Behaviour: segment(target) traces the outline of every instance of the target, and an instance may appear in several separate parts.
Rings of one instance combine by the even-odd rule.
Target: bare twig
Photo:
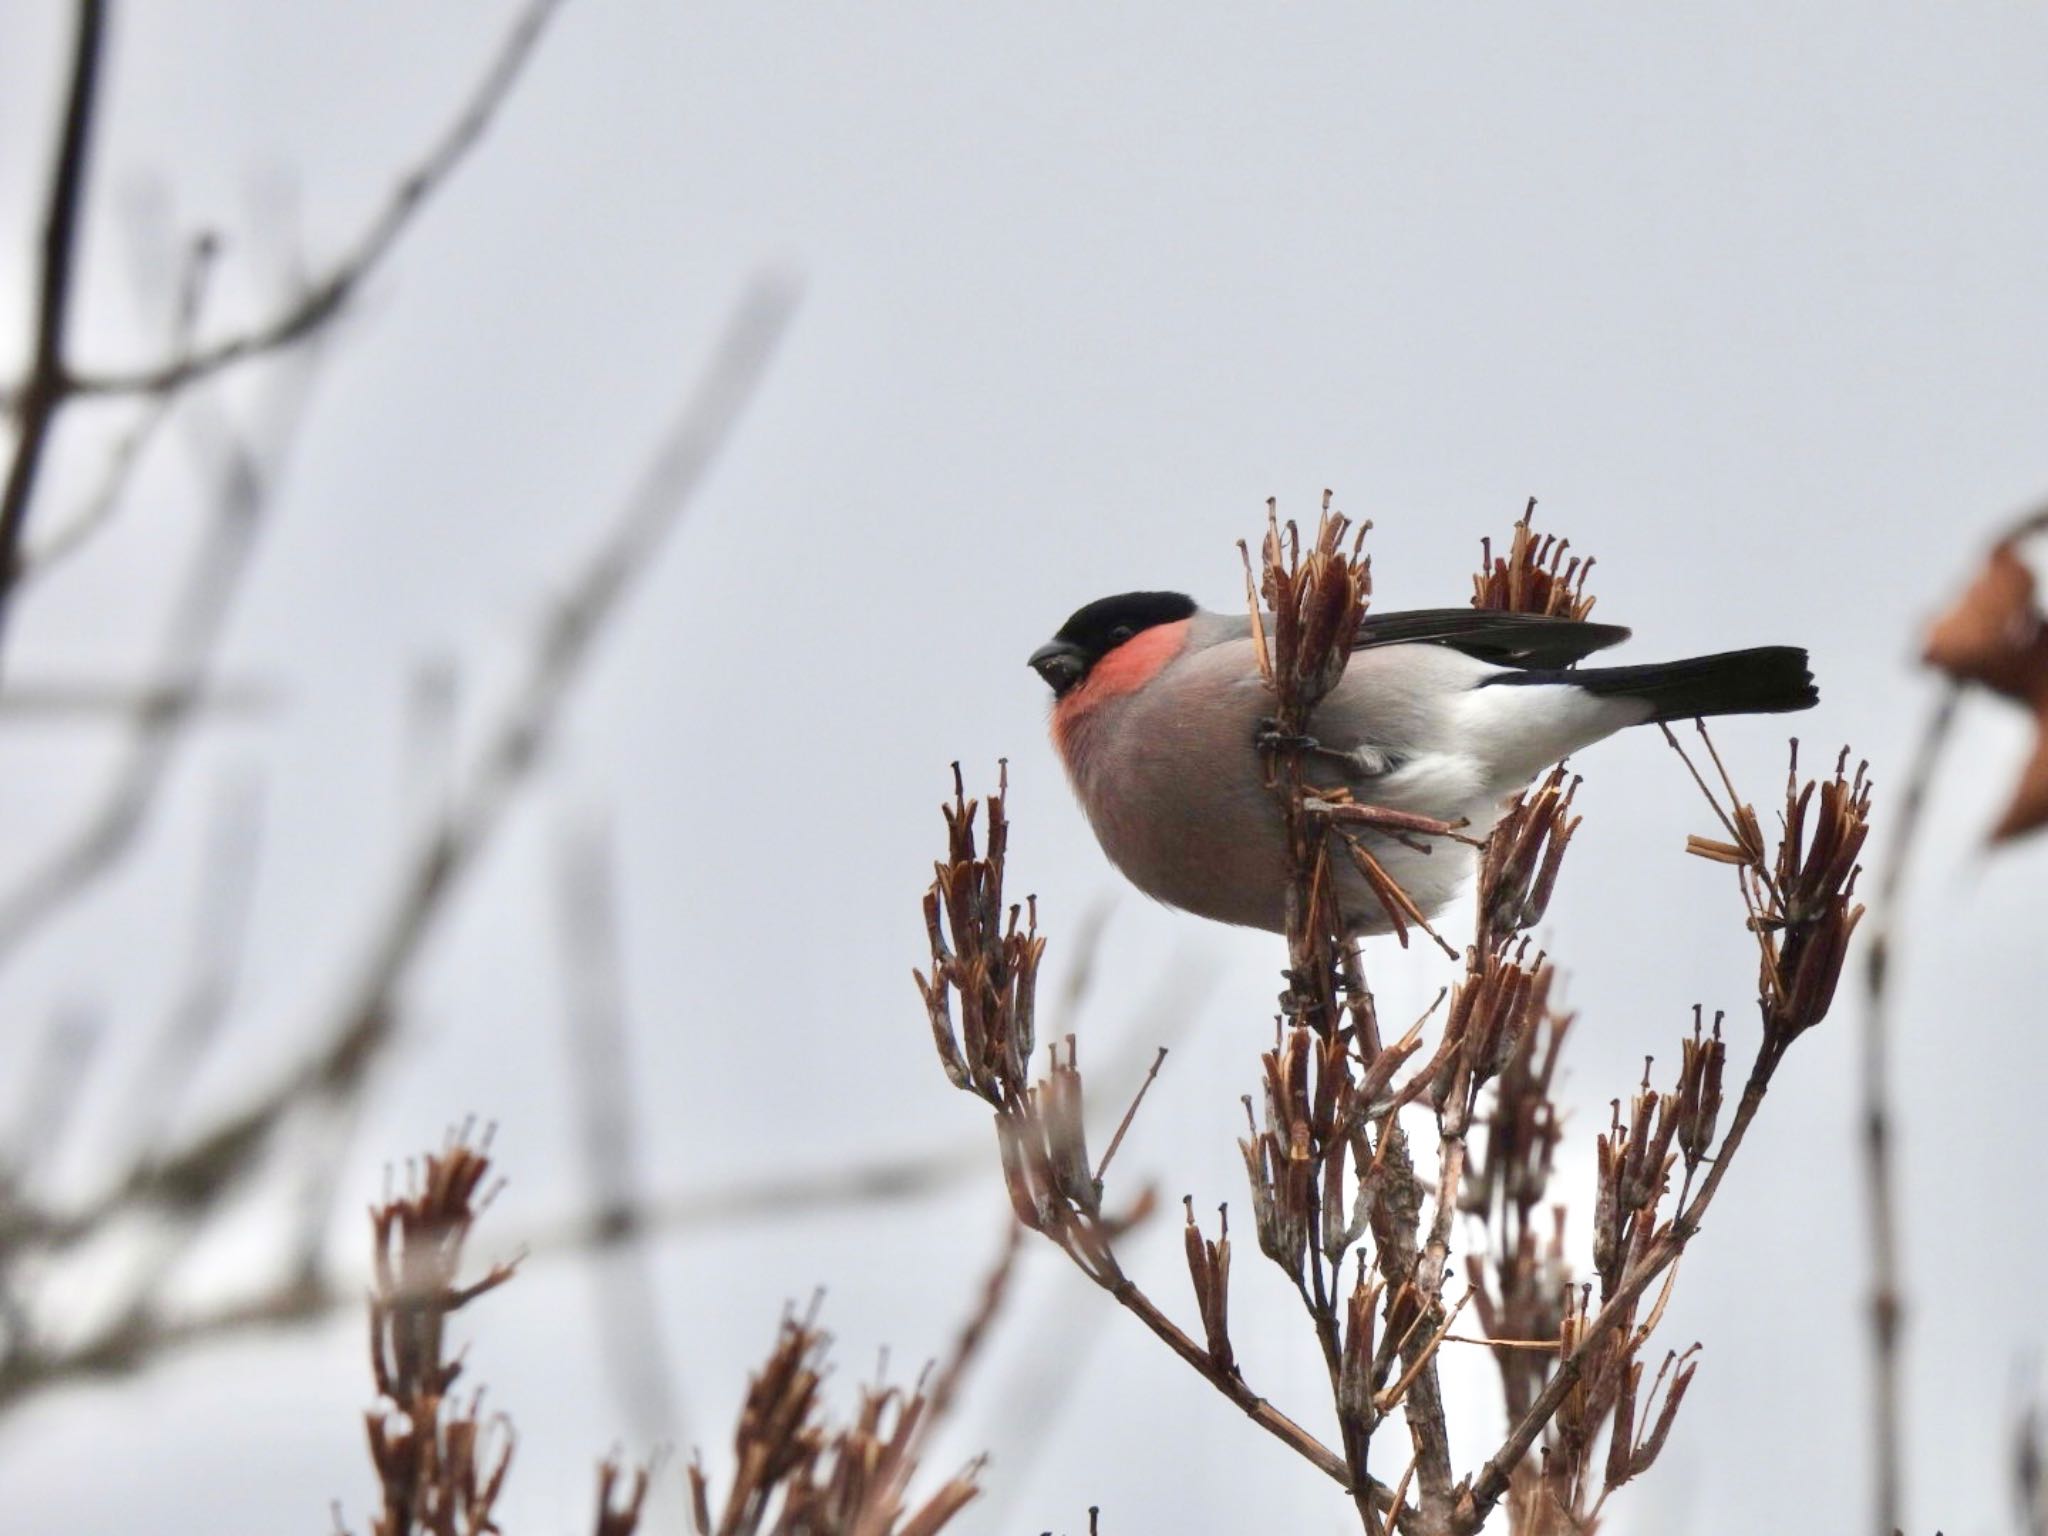
[[[74,1004],[62,1005],[51,1014],[27,1069],[19,1075],[19,1093],[0,1153],[0,1183],[19,1185],[54,1159],[105,1034],[105,1019],[99,1008]],[[0,1259],[5,1257],[4,1245],[0,1245]]]
[[[104,41],[107,8],[104,0],[80,0],[69,84],[50,185],[42,238],[35,339],[29,374],[11,405],[17,431],[14,449],[0,497],[0,635],[4,633],[27,515],[53,421],[68,389],[66,349],[68,315]]]
[[[1905,1464],[1901,1338],[1904,1316],[1899,1260],[1899,1211],[1895,1182],[1890,1076],[1893,990],[1904,881],[1935,769],[1955,716],[1961,690],[1955,682],[1944,682],[1925,720],[1901,791],[1894,833],[1881,866],[1864,969],[1866,992],[1860,1079],[1866,1208],[1869,1223],[1870,1321],[1874,1386],[1871,1405],[1873,1441],[1873,1529],[1887,1534],[1902,1527]]]
[[[167,390],[147,400],[125,434],[115,443],[93,492],[75,514],[20,554],[15,579],[17,592],[45,576],[86,547],[114,518],[138,463],[176,407],[180,395]],[[218,246],[211,234],[202,234],[190,242],[171,303],[169,338],[173,357],[189,355]]]
[[[299,343],[326,326],[344,308],[405,234],[412,221],[480,140],[512,90],[561,0],[529,0],[456,117],[420,162],[402,178],[350,251],[279,314],[243,333],[201,346],[166,362],[134,370],[78,371],[65,381],[68,392],[81,396],[156,394],[171,391],[240,362]]]
[[[133,716],[127,750],[103,796],[69,837],[0,896],[0,966],[35,933],[114,869],[148,821],[197,703],[207,695],[206,676],[296,436],[319,351],[307,351],[296,368],[278,378],[266,423],[253,447],[216,413],[186,415],[212,481],[215,503],[212,521],[188,566],[160,647],[153,693],[163,706]]]
[[[254,678],[213,679],[187,686],[109,681],[93,678],[34,677],[10,682],[0,697],[0,719],[12,726],[56,724],[68,727],[82,722],[134,726],[141,720],[169,715],[237,721],[259,718],[278,709],[284,694],[274,684]]]
[[[1013,1221],[1006,1223],[997,1256],[988,1267],[973,1308],[962,1325],[953,1346],[932,1376],[926,1394],[929,1406],[922,1432],[925,1441],[953,1409],[967,1374],[978,1357],[1006,1301],[1021,1252],[1025,1228]]]
[[[559,848],[559,919],[567,994],[567,1047],[593,1217],[606,1241],[594,1257],[598,1330],[614,1383],[637,1431],[652,1443],[674,1443],[683,1440],[676,1371],[663,1328],[649,1249],[631,1223],[641,1199],[618,924],[616,873],[604,825],[593,818],[564,833]]]
[[[137,1161],[144,1161],[158,1149],[164,1131],[181,1107],[186,1090],[229,1011],[237,979],[254,886],[262,829],[261,791],[257,782],[243,776],[222,784],[217,794],[195,908],[189,972],[172,1008],[151,1045],[120,1120],[130,1137]]]
[[[888,1161],[664,1196],[610,1214],[587,1210],[508,1232],[504,1247],[537,1263],[602,1256],[616,1241],[619,1227],[639,1242],[753,1222],[792,1220],[820,1212],[894,1205],[938,1194],[987,1173],[975,1148],[963,1148]],[[50,1386],[140,1373],[172,1355],[254,1333],[285,1332],[314,1324],[361,1303],[364,1278],[355,1270],[333,1271],[293,1264],[277,1283],[252,1294],[222,1298],[175,1310],[162,1306],[153,1293],[143,1294],[105,1330],[83,1340],[53,1346],[20,1341],[15,1352],[0,1354],[0,1418]],[[68,1241],[85,1234],[73,1228],[25,1228],[16,1220],[13,1240]],[[66,1073],[79,1071],[85,1036],[65,1035]],[[46,1078],[49,1091],[36,1101],[53,1106],[63,1101],[60,1084]]]
[[[393,1033],[398,992],[442,911],[531,774],[598,639],[686,505],[759,382],[793,310],[794,293],[781,282],[763,281],[748,295],[621,514],[577,574],[543,630],[518,691],[489,730],[480,761],[456,800],[407,851],[364,955],[325,1024],[312,1057],[209,1129],[140,1169],[98,1201],[68,1216],[17,1210],[0,1214],[0,1241],[8,1222],[38,1228],[46,1241],[75,1241],[118,1212],[141,1206],[203,1207],[257,1167],[256,1152],[299,1107],[353,1095]]]
[[[1135,1118],[1145,1096],[1155,1080],[1168,1054],[1168,1048],[1162,1045],[1158,1048],[1152,1063],[1115,1131],[1095,1172],[1097,1182],[1101,1181]]]

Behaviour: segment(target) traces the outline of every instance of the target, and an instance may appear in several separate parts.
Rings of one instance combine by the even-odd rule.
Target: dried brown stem
[[[1647,1252],[1629,1267],[1597,1313],[1593,1315],[1532,1404],[1514,1424],[1504,1442],[1457,1497],[1452,1530],[1465,1536],[1478,1532],[1508,1486],[1509,1478],[1578,1382],[1587,1365],[1610,1334],[1635,1318],[1635,1305],[1651,1285],[1676,1261],[1697,1230],[1763,1098],[1778,1059],[1760,1057],[1708,1176],[1687,1207],[1651,1240]]]
[[[1663,1226],[1652,1226],[1683,1121],[1690,1127],[1679,1142],[1691,1176],[1718,1103],[1718,1033],[1710,1045],[1696,1031],[1680,1093],[1659,1099],[1646,1085],[1634,1104],[1626,1137],[1617,1105],[1615,1131],[1602,1142],[1602,1203],[1594,1222],[1602,1301],[1597,1313],[1572,1317],[1559,1366],[1511,1428],[1505,1442],[1457,1497],[1452,1530],[1464,1536],[1478,1531],[1513,1479],[1529,1449],[1572,1399],[1582,1452],[1598,1411],[1619,1410],[1613,1434],[1630,1436],[1632,1356],[1662,1314],[1670,1283],[1641,1323],[1637,1307],[1653,1282],[1670,1270],[1698,1230],[1791,1043],[1826,1014],[1848,940],[1863,910],[1853,904],[1857,853],[1867,832],[1870,790],[1860,768],[1853,781],[1846,777],[1846,750],[1829,780],[1801,785],[1797,778],[1795,771],[1786,784],[1783,832],[1773,858],[1763,848],[1754,811],[1728,788],[1731,804],[1724,810],[1696,771],[1694,776],[1737,842],[1712,858],[1735,864],[1760,957],[1759,1004],[1764,1033],[1731,1123],[1701,1183]],[[1611,1451],[1608,1490],[1649,1463],[1669,1426],[1661,1418],[1647,1440]],[[1580,1490],[1585,1464],[1570,1465],[1557,1470]],[[1587,1397],[1571,1398],[1584,1380],[1590,1382]],[[1618,1355],[1609,1338],[1626,1330]]]
[[[1095,1171],[1095,1178],[1098,1183],[1102,1181],[1111,1162],[1129,1130],[1146,1094],[1155,1080],[1168,1054],[1168,1047],[1160,1046],[1157,1051],[1144,1079],[1139,1086],[1115,1131]]]

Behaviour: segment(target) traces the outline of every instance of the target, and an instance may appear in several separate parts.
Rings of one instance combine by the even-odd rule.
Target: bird
[[[1314,709],[1307,737],[1294,741],[1318,785],[1335,778],[1358,803],[1466,824],[1466,836],[1482,840],[1513,796],[1549,766],[1629,726],[1699,717],[1804,710],[1819,702],[1805,649],[1773,645],[1652,664],[1580,667],[1588,656],[1630,638],[1626,627],[1567,618],[1460,608],[1368,613],[1357,627],[1342,680]],[[1207,612],[1183,592],[1131,591],[1090,602],[1073,613],[1028,662],[1052,691],[1050,734],[1080,804],[1106,856],[1138,889],[1170,906],[1227,924],[1284,933],[1288,851],[1281,810],[1266,778],[1274,697],[1262,681],[1249,615]],[[1452,902],[1475,865],[1472,846],[1450,839],[1414,840],[1367,834],[1368,849],[1425,915],[1434,916]],[[1394,920],[1349,860],[1336,860],[1340,908],[1349,937],[1389,932]]]

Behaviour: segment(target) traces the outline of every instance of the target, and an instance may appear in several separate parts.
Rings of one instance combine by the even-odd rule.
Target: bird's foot
[[[1372,778],[1387,774],[1396,764],[1396,760],[1373,746],[1362,746],[1349,749],[1327,746],[1314,736],[1284,732],[1279,729],[1277,720],[1269,717],[1260,719],[1254,735],[1254,747],[1262,753],[1291,752],[1302,756],[1318,758],[1340,765],[1347,778]]]
[[[1254,735],[1254,746],[1262,752],[1293,752],[1307,754],[1319,754],[1327,751],[1316,737],[1280,731],[1278,719],[1266,717],[1259,720]]]

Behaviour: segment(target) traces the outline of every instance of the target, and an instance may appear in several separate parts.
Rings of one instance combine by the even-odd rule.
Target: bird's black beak
[[[1084,678],[1088,670],[1088,658],[1081,648],[1069,642],[1055,639],[1038,648],[1029,659],[1028,665],[1038,673],[1057,696],[1062,696]]]

